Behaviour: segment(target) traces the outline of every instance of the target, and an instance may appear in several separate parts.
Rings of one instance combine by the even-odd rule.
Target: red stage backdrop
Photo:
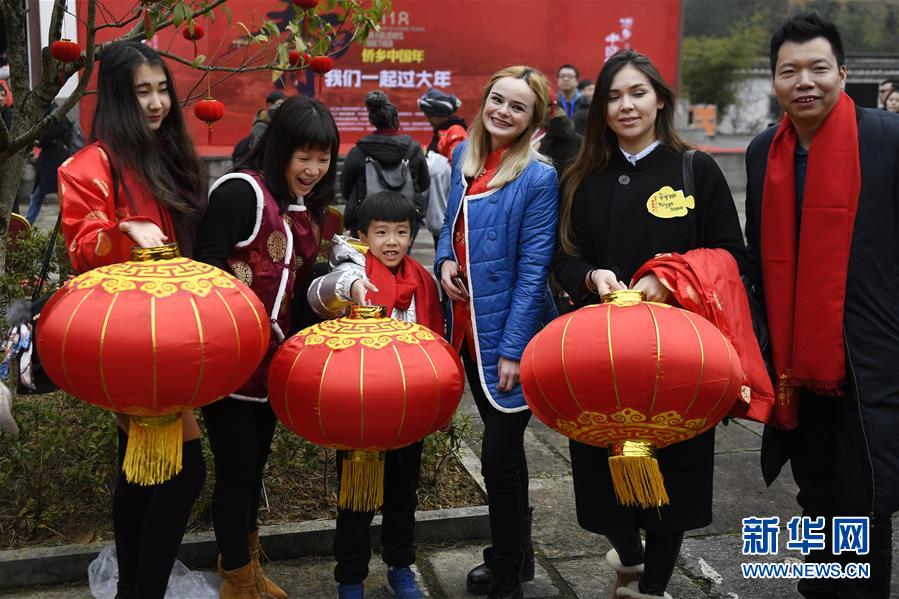
[[[393,12],[384,17],[381,30],[372,34],[365,46],[353,44],[341,55],[335,57],[335,69],[325,76],[320,99],[331,108],[341,132],[342,154],[360,137],[370,131],[363,99],[368,90],[383,89],[398,107],[403,130],[425,144],[430,140],[431,128],[417,108],[416,99],[430,86],[456,94],[464,102],[458,114],[470,122],[488,77],[501,67],[524,63],[545,71],[555,89],[555,71],[561,63],[576,64],[583,78],[594,79],[605,58],[621,48],[632,47],[649,56],[669,82],[676,83],[682,2],[675,0],[393,0]],[[214,147],[204,148],[206,126],[189,111],[185,114],[204,153],[230,153],[230,147],[248,134],[255,112],[264,106],[265,95],[278,88],[289,94],[317,95],[318,87],[310,71],[299,71],[272,83],[271,73],[263,71],[231,76],[213,88],[213,95],[225,103],[225,118],[215,124]],[[207,64],[238,65],[245,52],[253,52],[257,46],[247,44],[238,21],[248,25],[268,18],[284,26],[293,2],[282,0],[228,0],[234,23],[228,25],[225,18],[196,20],[206,28],[206,36],[198,42],[198,53],[207,55]],[[177,30],[167,29],[151,40],[151,45],[192,58],[194,46]],[[171,62],[180,96],[205,89],[205,83],[196,89],[201,73]],[[123,16],[136,7],[132,0],[105,0],[112,15]],[[88,132],[96,98],[88,95],[82,102],[82,123]],[[100,31],[101,41],[113,38],[118,33],[111,28]],[[226,78],[226,73],[214,73],[213,82]]]

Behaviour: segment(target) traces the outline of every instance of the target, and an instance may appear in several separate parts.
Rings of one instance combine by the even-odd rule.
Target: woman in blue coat
[[[454,151],[452,181],[446,216],[437,246],[435,270],[450,301],[447,312],[448,339],[461,354],[472,393],[485,426],[481,457],[489,504],[492,546],[484,550],[485,562],[469,572],[467,587],[474,594],[488,594],[491,599],[521,598],[521,581],[533,579],[533,549],[530,542],[530,510],[528,506],[528,474],[523,442],[524,431],[530,416],[519,383],[519,360],[528,341],[555,313],[546,283],[556,243],[558,217],[558,183],[554,167],[531,147],[530,139],[546,117],[550,96],[545,75],[529,67],[515,66],[497,71],[486,86],[480,111],[469,132],[469,139]]]

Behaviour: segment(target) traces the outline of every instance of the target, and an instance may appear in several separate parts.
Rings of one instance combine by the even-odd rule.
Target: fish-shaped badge
[[[663,186],[661,189],[651,195],[646,204],[648,212],[656,217],[665,219],[682,217],[688,215],[688,209],[695,209],[695,202],[692,195],[685,197],[682,190],[675,190],[669,186]]]

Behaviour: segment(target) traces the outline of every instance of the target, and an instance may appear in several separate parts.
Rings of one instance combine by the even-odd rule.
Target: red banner
[[[527,64],[545,72],[555,89],[557,67],[565,62],[576,65],[583,78],[594,79],[605,58],[621,48],[632,47],[649,56],[669,82],[676,83],[682,2],[675,0],[393,0],[393,12],[383,17],[381,30],[373,33],[365,45],[353,44],[335,56],[335,68],[321,80],[321,100],[330,107],[338,123],[344,152],[360,137],[371,131],[364,106],[365,93],[375,89],[384,89],[398,108],[403,130],[425,144],[431,138],[431,127],[417,108],[417,98],[430,86],[458,95],[463,103],[458,115],[469,121],[473,118],[488,78],[499,68],[515,64]],[[226,117],[215,125],[214,147],[204,149],[204,153],[230,153],[230,147],[248,134],[256,111],[264,108],[266,94],[279,88],[290,94],[319,95],[318,76],[308,71],[294,72],[274,82],[269,71],[234,74],[213,72],[213,96],[225,103]],[[228,0],[233,21],[231,25],[221,15],[214,22],[202,17],[196,20],[206,28],[206,36],[196,44],[198,52],[207,56],[206,64],[235,66],[257,50],[238,23],[250,26],[268,18],[283,27],[293,10],[292,1]],[[195,95],[207,87],[201,73],[171,61],[179,96]],[[194,53],[193,44],[183,38],[180,31],[166,29],[152,40],[151,45],[191,59]],[[108,0],[104,5],[119,16],[135,10],[134,2]],[[197,141],[204,143],[206,126],[189,112],[188,119]],[[95,102],[93,95],[82,101],[83,124],[88,127]],[[118,34],[113,28],[100,31],[108,40]]]

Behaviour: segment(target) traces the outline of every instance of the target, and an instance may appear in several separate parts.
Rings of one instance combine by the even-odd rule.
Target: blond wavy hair
[[[527,127],[511,145],[504,155],[495,175],[488,183],[489,188],[498,188],[516,179],[533,160],[550,161],[532,148],[531,139],[546,118],[551,102],[548,80],[543,73],[529,66],[517,65],[498,70],[491,78],[485,88],[477,115],[469,130],[468,139],[462,158],[462,172],[465,177],[474,178],[481,170],[491,149],[491,140],[483,122],[483,111],[492,89],[496,82],[507,77],[524,80],[536,97],[530,122]]]

